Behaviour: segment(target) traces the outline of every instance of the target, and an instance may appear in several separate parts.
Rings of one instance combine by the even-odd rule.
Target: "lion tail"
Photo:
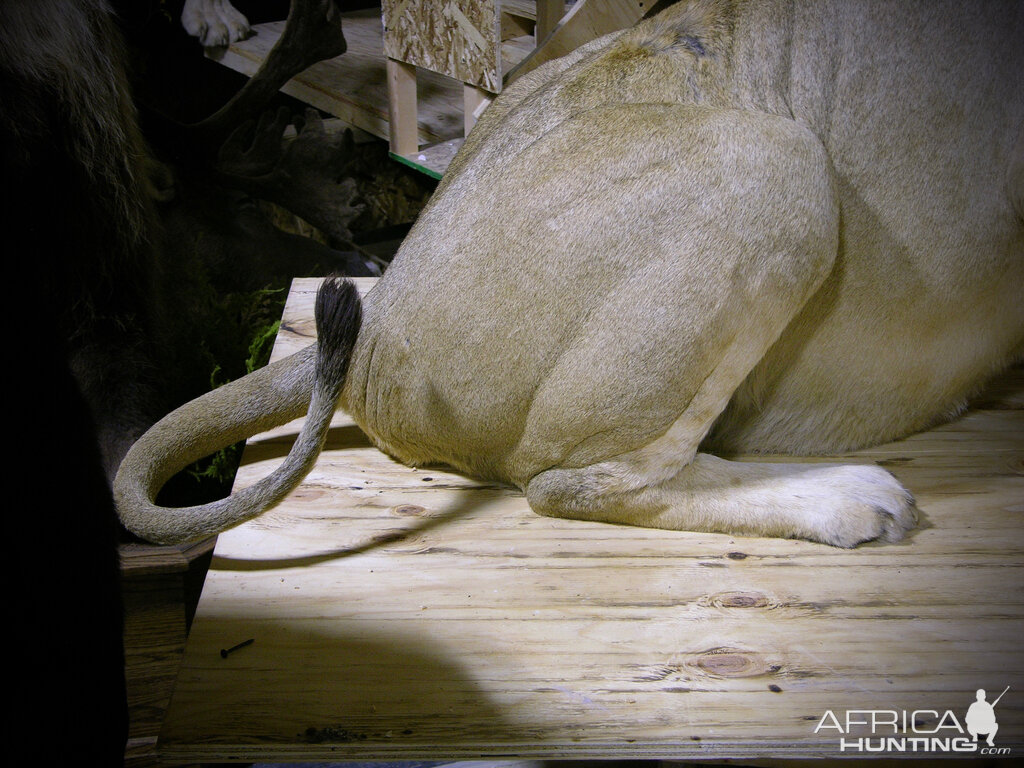
[[[255,517],[278,503],[306,476],[321,451],[347,374],[349,362],[361,324],[361,302],[352,281],[332,277],[324,281],[316,298],[317,343],[183,405],[153,426],[132,446],[120,467],[113,487],[121,523],[137,536],[157,544],[175,544],[207,537]],[[156,495],[169,478],[198,459],[248,437],[305,414],[307,419],[282,465],[254,485],[217,501],[197,506],[174,508],[156,505]]]

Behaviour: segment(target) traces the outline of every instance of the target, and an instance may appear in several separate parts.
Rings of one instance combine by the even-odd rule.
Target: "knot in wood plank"
[[[392,508],[393,514],[400,516],[422,516],[427,513],[427,509],[418,505],[408,504],[404,504]]]
[[[722,608],[756,608],[769,607],[773,604],[766,595],[756,592],[745,592],[734,591],[714,594],[700,601],[702,604]]]
[[[771,666],[756,652],[741,649],[726,647],[718,647],[703,652],[697,655],[693,662],[699,671],[715,677],[730,678],[737,678],[754,677],[774,672],[777,668]]]

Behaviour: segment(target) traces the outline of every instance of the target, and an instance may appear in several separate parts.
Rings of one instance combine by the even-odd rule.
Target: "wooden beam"
[[[389,140],[391,152],[404,155],[416,152],[418,148],[417,117],[416,67],[390,58],[386,62],[389,106]]]
[[[464,129],[467,136],[482,112],[490,104],[494,97],[494,95],[482,89],[476,87],[470,84],[464,84]]]
[[[536,7],[536,20],[535,37],[537,46],[541,46],[555,29],[565,14],[565,0],[537,0]]]
[[[524,16],[517,13],[512,13],[508,12],[502,7],[499,20],[500,24],[500,39],[503,43],[507,40],[522,36],[533,36],[536,22],[533,18]]]
[[[537,17],[537,7],[538,3],[531,0],[499,0],[498,5],[501,13],[528,19],[535,21]]]
[[[312,66],[284,86],[281,91],[385,140],[389,138],[389,97],[380,8],[344,14],[344,28],[349,47],[345,54]],[[416,70],[418,140],[420,147],[462,137],[462,84],[428,70]],[[250,77],[258,68],[280,36],[284,21],[255,25],[256,34],[247,40],[234,43],[216,59],[218,63]],[[527,51],[518,39],[504,43],[503,54],[507,71],[533,49],[531,37]]]
[[[539,47],[505,76],[505,85],[546,62],[567,54],[584,44],[602,36],[631,26],[641,19],[653,4],[650,0],[579,0]],[[541,7],[538,3],[538,27]]]

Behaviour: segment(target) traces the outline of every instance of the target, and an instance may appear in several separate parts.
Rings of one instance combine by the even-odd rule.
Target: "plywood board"
[[[998,707],[998,748],[1024,751],[1024,447],[1023,377],[1019,368],[982,405],[956,421],[902,441],[851,454],[847,460],[886,465],[916,494],[923,517],[920,527],[898,545],[871,544],[849,551],[806,542],[639,529],[538,517],[516,489],[481,482],[438,468],[411,470],[376,451],[343,413],[336,416],[324,453],[302,486],[273,512],[220,536],[159,746],[165,759],[178,761],[493,758],[500,757],[734,759],[855,756],[832,727],[814,732],[828,711],[842,719],[851,710],[906,711],[919,733],[940,728],[948,710],[962,723],[979,687],[993,694],[1011,686]],[[275,358],[313,341],[312,304],[317,280],[296,280],[289,296]],[[278,465],[298,430],[298,421],[250,439],[236,485],[250,485]],[[224,659],[219,650],[251,637],[255,642]],[[868,735],[861,725],[844,736],[853,742]],[[938,736],[957,736],[947,719]]]

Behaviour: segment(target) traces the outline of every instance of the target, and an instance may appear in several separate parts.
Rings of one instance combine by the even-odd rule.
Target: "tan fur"
[[[1024,351],[1024,242],[1021,127],[1024,123],[1024,12],[1016,3],[729,2],[680,3],[632,29],[603,38],[518,80],[486,111],[383,279],[363,304],[364,321],[339,403],[382,449],[409,463],[444,462],[470,474],[516,483],[538,513],[632,524],[806,538],[848,547],[875,537],[897,540],[914,522],[913,498],[891,475],[874,466],[744,464],[717,459],[706,452],[829,453],[893,439],[955,414],[971,392]],[[124,495],[123,507],[144,503]]]

